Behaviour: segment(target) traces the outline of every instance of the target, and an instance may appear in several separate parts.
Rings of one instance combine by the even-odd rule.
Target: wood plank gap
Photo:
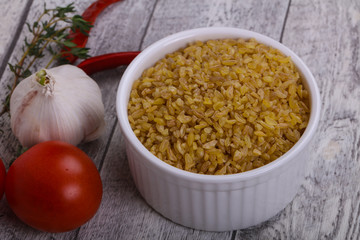
[[[350,234],[350,230],[350,229],[347,231],[345,239],[359,239],[359,230],[358,232],[356,228],[358,228],[358,224],[354,224],[354,225],[353,229]],[[358,203],[357,208],[356,215],[354,216],[360,216],[360,206]],[[360,196],[359,192],[358,192],[355,199],[359,199]],[[355,212],[356,208],[356,206],[353,207],[352,216]],[[350,219],[356,219],[356,217],[352,218]],[[353,202],[354,205],[356,204],[357,200],[354,204]],[[358,236],[358,237],[356,236],[357,234]],[[349,233],[350,235],[349,237]]]
[[[140,42],[138,49],[140,51],[142,50],[142,46],[146,35],[147,35],[148,29],[150,25],[151,20],[153,17],[153,15],[159,0],[156,0],[155,4],[154,2],[154,6],[151,13],[148,21],[146,25],[145,30]]]
[[[112,128],[111,133],[106,144],[104,152],[99,165],[99,169],[98,170],[100,174],[101,172],[103,165],[106,156],[111,143],[111,141],[113,137],[115,131],[116,125],[117,127],[118,121],[116,117],[115,123],[114,123]]]
[[[19,38],[22,31],[23,27],[24,26],[29,13],[29,11],[33,3],[33,0],[29,0],[26,4],[26,5],[21,16],[21,19],[17,27],[13,40],[10,45],[8,50],[7,50],[3,59],[3,61],[0,66],[0,80],[2,77],[8,62]]]
[[[75,236],[76,237],[72,240],[79,239],[79,236],[80,230],[82,227],[81,225],[79,228],[74,231],[76,231]]]
[[[235,231],[232,231],[231,238],[231,240],[235,240],[236,236],[237,230],[233,230]]]
[[[291,0],[289,0],[285,16],[281,32],[280,39],[281,44],[283,40],[283,37],[287,21],[289,13],[289,11],[291,4]]]

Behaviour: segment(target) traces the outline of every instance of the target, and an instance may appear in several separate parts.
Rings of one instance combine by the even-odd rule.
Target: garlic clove
[[[105,113],[100,90],[96,82],[89,77],[80,68],[70,65],[64,65],[46,70],[47,82],[43,85],[39,83],[39,75],[34,74],[20,82],[13,92],[10,101],[11,127],[14,134],[23,146],[29,147],[43,141],[54,140],[64,141],[74,145],[84,142],[95,140],[102,134],[105,124],[104,117]]]

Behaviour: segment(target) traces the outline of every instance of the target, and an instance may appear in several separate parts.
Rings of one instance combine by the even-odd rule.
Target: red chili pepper
[[[84,11],[82,15],[83,19],[89,22],[93,25],[98,15],[108,6],[116,2],[122,1],[120,0],[98,0],[93,3]],[[71,41],[76,44],[77,44],[77,46],[81,48],[85,47],[88,39],[88,35],[84,34],[77,30],[78,31],[72,32],[68,35],[70,39],[74,39]],[[65,58],[71,63],[75,62],[76,60],[78,58],[70,54],[67,54]]]
[[[127,65],[141,52],[119,52],[117,53],[112,53],[91,57],[85,60],[78,65],[78,67],[82,69],[84,71],[89,75],[103,70],[110,69],[117,67],[121,65]]]
[[[84,70],[89,75],[99,71],[114,68],[121,65],[128,65],[140,52],[119,52],[117,53],[111,53],[93,57],[88,58],[79,64],[78,67]],[[93,25],[97,17],[105,8],[113,3],[121,1],[122,0],[98,0],[93,3],[84,11],[82,15],[83,19],[89,22]],[[75,31],[70,33],[69,37],[77,46],[81,48],[85,47],[88,39],[88,35],[84,34],[79,31]],[[78,57],[69,54],[65,57],[70,63],[74,63]]]

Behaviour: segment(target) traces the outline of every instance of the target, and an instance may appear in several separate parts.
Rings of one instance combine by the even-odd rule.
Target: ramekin
[[[320,108],[321,104],[319,91],[313,75],[301,59],[292,51],[281,43],[261,34],[242,29],[223,27],[212,27],[188,30],[171,35],[156,42],[141,52],[127,68],[121,79],[117,94],[116,106],[119,123],[126,145],[126,151],[132,176],[139,192],[150,206],[162,215],[176,223],[199,230],[216,231],[226,231],[245,228],[258,224],[271,218],[284,208],[292,201],[304,179],[304,169],[309,158],[310,144],[316,131],[320,116]],[[156,157],[145,148],[137,138],[132,130],[128,120],[127,106],[133,82],[140,77],[143,71],[153,65],[166,54],[177,50],[196,40],[203,41],[222,38],[254,38],[260,42],[278,49],[283,53],[290,57],[302,75],[305,86],[309,92],[311,109],[310,118],[307,128],[297,143],[286,153],[276,160],[264,166],[247,172],[229,175],[220,176],[202,175],[181,170],[169,165]]]

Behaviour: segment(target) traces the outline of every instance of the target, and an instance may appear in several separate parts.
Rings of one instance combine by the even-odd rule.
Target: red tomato
[[[49,232],[63,232],[72,230],[79,227],[93,217],[99,207],[102,196],[102,186],[101,179],[96,167],[90,158],[83,152],[75,146],[65,143],[57,141],[48,141],[36,145],[28,150],[18,158],[14,162],[9,169],[6,179],[5,190],[5,194],[9,205],[16,215],[27,224],[37,229]]]
[[[3,195],[5,186],[6,170],[4,165],[1,159],[0,160],[0,200],[1,200]]]

